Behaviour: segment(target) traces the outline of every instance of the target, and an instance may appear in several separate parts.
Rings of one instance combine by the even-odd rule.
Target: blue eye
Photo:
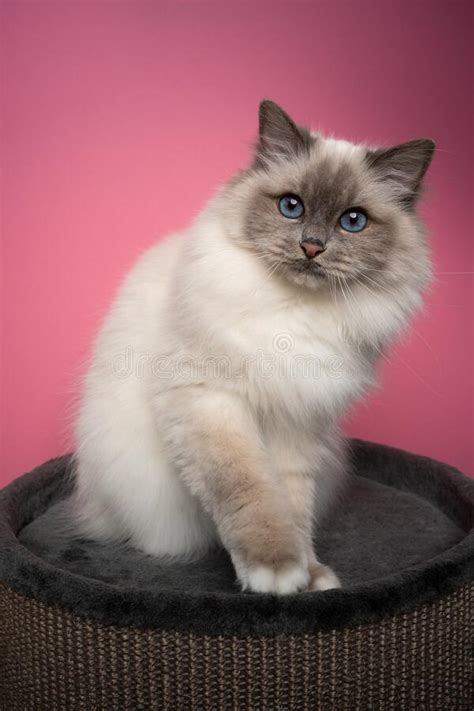
[[[342,214],[339,220],[340,227],[346,231],[354,233],[362,231],[366,226],[368,222],[367,215],[363,211],[356,209],[351,209]]]
[[[285,217],[289,219],[296,219],[300,217],[304,214],[304,206],[300,198],[292,194],[288,194],[281,197],[278,203],[279,210],[281,214]]]

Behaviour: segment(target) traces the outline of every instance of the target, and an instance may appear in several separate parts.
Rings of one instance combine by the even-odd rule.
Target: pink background
[[[382,387],[348,417],[347,430],[354,435],[395,445],[451,462],[472,474],[473,252],[471,109],[470,103],[472,30],[469,0],[273,2],[113,2],[30,2],[2,1],[3,88],[2,267],[2,461],[0,481],[4,483],[37,463],[71,448],[70,427],[81,375],[92,338],[122,276],[142,250],[167,231],[185,226],[217,186],[248,160],[250,144],[255,135],[257,104],[264,95],[279,101],[298,120],[349,139],[391,143],[422,136],[433,136],[439,147],[430,173],[429,188],[423,210],[430,229],[437,279],[424,312],[382,368]]]

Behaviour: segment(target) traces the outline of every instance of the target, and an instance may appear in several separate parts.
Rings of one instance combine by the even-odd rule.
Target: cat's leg
[[[168,453],[192,493],[198,497],[215,522],[221,541],[230,554],[242,588],[257,592],[286,594],[305,589],[309,583],[308,556],[306,543],[287,506],[268,461],[266,450],[260,438],[256,424],[238,395],[224,390],[212,391],[205,387],[187,387],[168,395],[159,405],[166,415],[159,426],[165,430]]]
[[[291,471],[286,473],[284,480],[288,493],[288,501],[291,506],[293,519],[295,524],[305,542],[307,553],[309,574],[310,578],[307,590],[318,591],[341,587],[338,577],[330,567],[322,563],[317,557],[313,541],[314,511],[317,485],[314,476],[299,472]]]
[[[280,437],[273,444],[273,460],[283,487],[287,493],[288,505],[291,506],[294,523],[305,543],[307,552],[310,579],[307,590],[318,591],[341,587],[340,581],[332,569],[319,560],[316,553],[313,540],[315,524],[328,512],[341,486],[344,476],[343,452],[340,442],[333,437],[319,440],[312,435],[308,438],[300,431],[297,436],[286,439]]]

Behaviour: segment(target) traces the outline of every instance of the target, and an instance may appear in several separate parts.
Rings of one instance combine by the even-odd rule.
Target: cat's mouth
[[[285,258],[279,262],[272,268],[284,275],[291,280],[296,279],[299,284],[302,280],[309,285],[313,282],[315,283],[329,280],[330,268],[316,259],[303,259]]]
[[[296,266],[299,273],[311,274],[317,277],[326,276],[326,269],[320,262],[315,259],[310,260],[304,259],[306,260],[298,260]]]

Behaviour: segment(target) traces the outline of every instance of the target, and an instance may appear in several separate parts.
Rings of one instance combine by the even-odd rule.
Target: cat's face
[[[312,288],[343,288],[345,283],[364,283],[368,288],[395,280],[417,278],[422,286],[428,270],[423,234],[415,209],[423,177],[433,154],[434,144],[429,140],[412,141],[390,149],[373,150],[362,146],[324,138],[298,126],[274,103],[266,101],[260,106],[260,135],[254,165],[231,186],[232,198],[239,211],[241,226],[239,240],[256,254],[269,270],[296,284]]]

